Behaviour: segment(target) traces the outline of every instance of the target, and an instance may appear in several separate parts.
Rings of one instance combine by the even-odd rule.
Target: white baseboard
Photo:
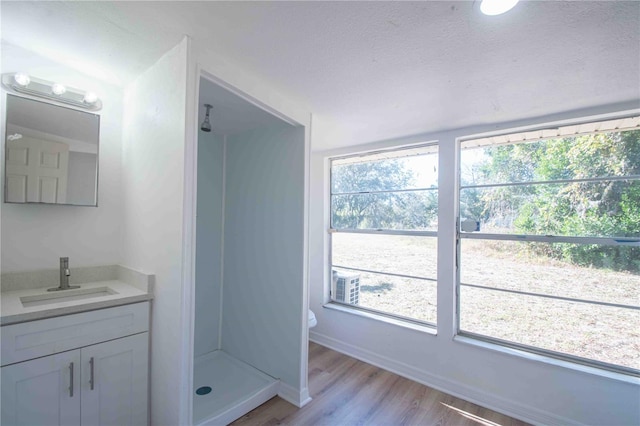
[[[409,365],[356,346],[310,330],[309,339],[314,342],[391,372],[446,393],[500,413],[534,424],[548,424],[581,425],[577,422],[539,409],[535,407],[501,397],[445,377],[432,374]]]
[[[296,406],[301,408],[310,402],[312,399],[309,395],[308,387],[299,391],[295,388],[280,381],[280,385],[278,391],[278,396]]]

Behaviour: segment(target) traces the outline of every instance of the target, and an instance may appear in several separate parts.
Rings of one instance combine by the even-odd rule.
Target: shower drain
[[[202,386],[197,389],[196,392],[197,395],[204,395],[209,394],[212,390],[213,389],[209,386]]]

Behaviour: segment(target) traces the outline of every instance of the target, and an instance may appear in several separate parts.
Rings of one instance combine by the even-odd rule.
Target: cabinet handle
[[[90,381],[89,379],[90,385],[90,390],[94,390],[94,357],[91,357],[89,362],[90,364]]]
[[[72,397],[73,397],[74,391],[74,364],[72,361],[69,366],[70,372],[70,377],[69,396]]]

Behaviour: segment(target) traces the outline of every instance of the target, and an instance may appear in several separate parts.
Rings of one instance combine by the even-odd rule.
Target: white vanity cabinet
[[[2,327],[1,410],[1,425],[146,425],[148,421],[148,333],[149,303],[144,302],[95,311],[23,323]],[[36,359],[22,360],[26,356]]]
[[[80,375],[71,371],[73,367],[77,372],[80,365],[80,350],[74,350],[3,367],[1,369],[2,394],[1,399],[1,425],[80,425]]]
[[[148,333],[143,333],[87,347],[81,350],[81,425],[147,425],[147,395],[148,387],[147,383],[148,367]]]

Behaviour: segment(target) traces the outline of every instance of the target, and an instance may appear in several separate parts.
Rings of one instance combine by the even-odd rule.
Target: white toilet
[[[317,325],[317,321],[314,312],[309,309],[308,314],[308,327],[311,328],[315,327]]]

